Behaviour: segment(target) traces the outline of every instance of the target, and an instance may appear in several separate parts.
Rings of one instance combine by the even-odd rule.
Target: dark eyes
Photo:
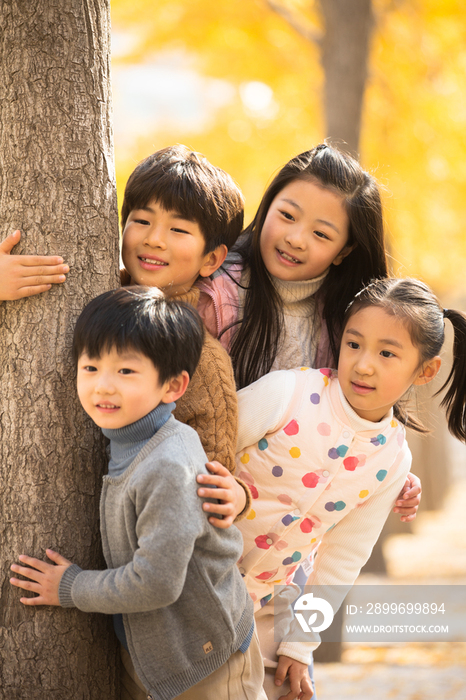
[[[359,348],[359,344],[353,341],[349,341],[348,343],[348,347],[350,347],[352,349],[357,349]]]
[[[88,372],[93,372],[97,371],[96,368],[96,367],[88,365],[89,366],[84,366],[83,369]]]
[[[134,371],[128,368],[121,368],[123,369],[119,370],[119,373],[126,375],[134,373],[132,372]]]
[[[289,212],[281,210],[280,213],[285,218],[290,221],[294,221],[295,220],[294,218]]]
[[[385,351],[381,351],[381,355],[386,358],[394,357],[395,356],[392,352],[384,350]]]

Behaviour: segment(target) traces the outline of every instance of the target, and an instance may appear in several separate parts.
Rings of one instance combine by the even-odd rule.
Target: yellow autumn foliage
[[[246,221],[252,217],[266,185],[273,173],[294,155],[325,139],[321,92],[324,78],[317,44],[305,38],[281,16],[271,10],[266,0],[196,0],[112,0],[112,22],[116,38],[113,63],[116,113],[125,96],[121,76],[131,83],[137,66],[144,68],[144,77],[125,109],[146,114],[138,130],[130,118],[116,129],[116,152],[119,200],[127,177],[137,162],[148,153],[171,143],[185,143],[228,171],[240,185],[246,197]],[[463,4],[455,0],[373,0],[375,25],[369,63],[361,139],[361,162],[384,186],[384,200],[394,272],[422,277],[442,294],[463,288],[463,267],[466,262],[466,20]],[[180,75],[186,81],[175,98],[178,112],[155,110],[152,122],[144,93],[157,90],[156,79],[165,75]],[[280,0],[306,31],[317,34],[322,29],[317,0]],[[173,87],[162,82],[159,95],[162,104]]]

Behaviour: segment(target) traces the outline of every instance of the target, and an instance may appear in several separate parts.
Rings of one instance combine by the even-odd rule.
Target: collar
[[[199,300],[200,290],[197,286],[193,286],[191,289],[186,292],[175,295],[176,296],[172,297],[178,301],[181,301],[189,304],[195,308],[197,308]]]
[[[391,408],[387,414],[378,422],[374,422],[361,418],[354,410],[346,398],[339,383],[338,384],[339,393],[342,405],[351,428],[357,432],[370,431],[383,432],[387,427],[393,418],[393,408]]]
[[[152,411],[137,421],[121,428],[115,429],[101,429],[104,436],[111,440],[113,444],[121,446],[126,446],[131,444],[149,440],[162,426],[167,421],[175,407],[175,403],[161,403]]]
[[[314,295],[320,288],[324,280],[328,273],[328,269],[320,276],[311,280],[293,281],[284,281],[272,276],[273,285],[284,303],[293,303],[302,301]]]

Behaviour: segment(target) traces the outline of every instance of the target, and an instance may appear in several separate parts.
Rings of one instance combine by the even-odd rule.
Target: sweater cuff
[[[238,522],[248,515],[251,508],[252,502],[252,496],[250,490],[248,486],[244,481],[239,478],[235,476],[235,481],[244,489],[246,498],[246,503],[242,511],[235,518],[234,522]]]
[[[286,656],[307,665],[309,665],[311,661],[311,653],[319,646],[319,642],[282,642],[277,651],[277,656]]]
[[[58,591],[60,606],[65,607],[76,607],[72,598],[72,587],[75,580],[79,573],[83,571],[80,567],[75,564],[73,564],[67,568],[61,578]]]

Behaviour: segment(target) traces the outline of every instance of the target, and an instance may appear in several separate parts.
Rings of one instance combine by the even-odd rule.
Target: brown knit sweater
[[[196,430],[209,460],[217,460],[233,474],[236,466],[235,457],[237,434],[238,411],[234,377],[230,358],[220,343],[206,331],[204,343],[199,363],[184,395],[177,401],[174,415],[178,420],[191,426]],[[182,295],[177,295],[176,299],[190,304],[196,308],[199,300],[199,288],[193,287],[190,291]],[[237,519],[244,517],[251,508],[251,495],[249,489],[241,480],[237,479],[246,492],[246,506]]]

